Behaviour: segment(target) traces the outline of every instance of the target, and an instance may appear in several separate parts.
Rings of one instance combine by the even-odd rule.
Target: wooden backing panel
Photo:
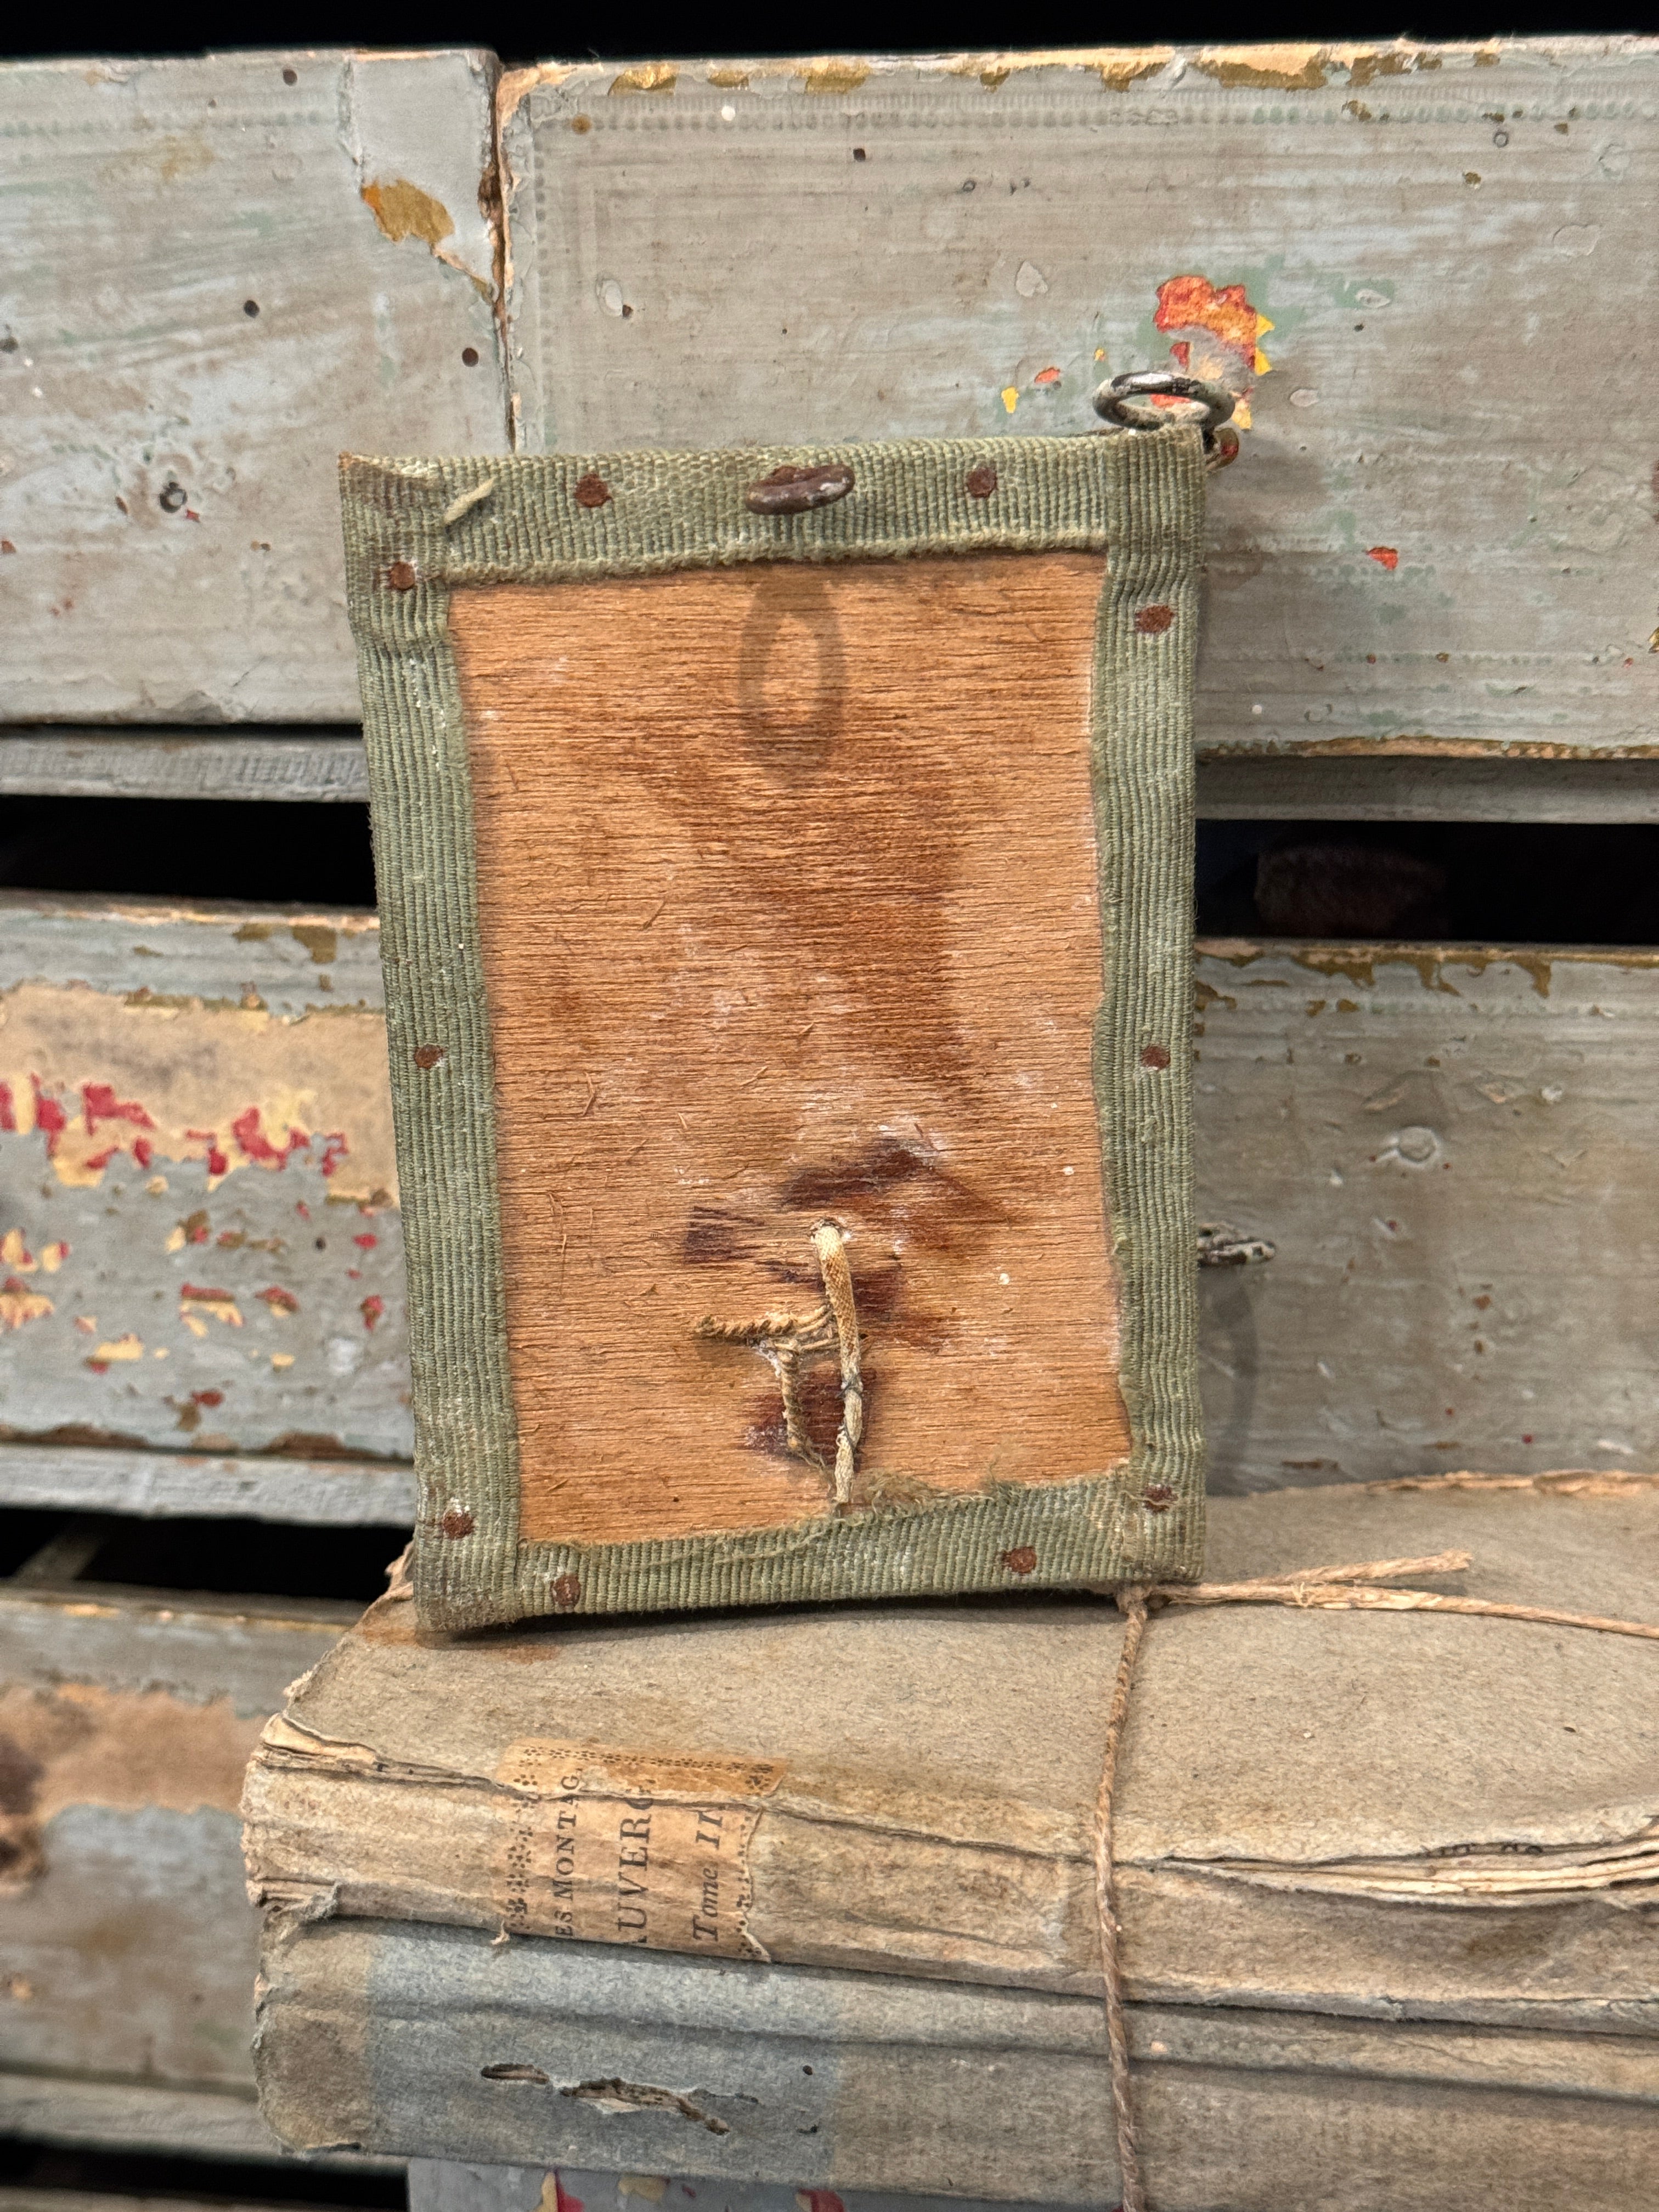
[[[955,1491],[1097,1472],[1127,1454],[1089,1050],[1102,988],[1088,724],[1099,560],[1067,555],[735,570],[552,588],[494,587],[457,593],[452,615],[472,752],[483,946],[495,1049],[509,1341],[520,1431],[524,1537],[596,1541],[781,1523],[826,1510],[825,1477],[783,1449],[777,1384],[757,1352],[697,1340],[697,1322],[811,1309],[821,1292],[809,1231],[828,1213],[849,1230],[870,1397],[861,1473]],[[839,1397],[832,1363],[810,1376],[815,1440],[832,1453]]]
[[[527,450],[1086,431],[1091,387],[1120,370],[1184,364],[1249,395],[1242,460],[1215,480],[1197,720],[1201,744],[1230,748],[1652,752],[1659,691],[1651,558],[1653,444],[1641,375],[1659,324],[1650,214],[1659,182],[1659,46],[1650,40],[1588,39],[1024,54],[674,64],[653,72],[647,97],[612,64],[517,73],[501,87],[514,373]]]

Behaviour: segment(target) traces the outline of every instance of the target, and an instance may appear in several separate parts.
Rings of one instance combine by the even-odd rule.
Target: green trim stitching
[[[414,1579],[422,1622],[454,1630],[553,1611],[632,1611],[1008,1587],[1007,1553],[1037,1553],[1024,1586],[1195,1577],[1201,1565],[1203,1445],[1196,1389],[1194,1240],[1190,1162],[1192,699],[1205,490],[1198,434],[1176,428],[1148,434],[609,456],[342,461],[343,514],[374,811],[396,1133],[404,1192],[421,1502]],[[517,1445],[507,1358],[490,1042],[477,936],[471,782],[447,610],[452,587],[495,582],[547,582],[763,561],[895,558],[997,550],[1110,550],[1097,632],[1092,738],[1105,989],[1092,1052],[1103,1159],[1121,1295],[1120,1378],[1135,1442],[1126,1468],[1055,1485],[1019,1486],[750,1534],[580,1546],[520,1541]],[[787,517],[750,515],[742,494],[776,465],[849,463],[855,489],[839,503]],[[989,498],[966,491],[968,471],[990,461],[997,478]]]

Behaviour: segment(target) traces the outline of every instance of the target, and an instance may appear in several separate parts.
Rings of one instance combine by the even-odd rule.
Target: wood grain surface
[[[870,1399],[859,1498],[1066,1478],[1112,1467],[1127,1452],[1090,1066],[1091,1025],[1102,991],[1087,721],[1099,560],[1065,555],[705,573],[552,588],[502,586],[457,593],[452,615],[470,732],[477,807],[480,921],[495,1047],[509,1341],[521,1450],[523,1536],[597,1541],[788,1523],[829,1510],[825,1475],[784,1450],[776,1379],[758,1352],[697,1340],[697,1322],[811,1310],[821,1293],[809,1232],[828,1216],[848,1231]],[[833,1362],[810,1370],[806,1405],[817,1447],[832,1451],[840,1400]]]

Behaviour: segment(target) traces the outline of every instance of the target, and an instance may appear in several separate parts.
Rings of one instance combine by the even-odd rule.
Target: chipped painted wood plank
[[[416,1508],[413,1469],[386,1463],[203,1455],[184,1453],[0,1444],[0,1504],[15,1508],[58,1508],[152,1518],[204,1516],[327,1525],[412,1526]]]
[[[1197,771],[1197,811],[1200,818],[1216,820],[1460,821],[1595,823],[1659,823],[1659,760],[1510,760],[1316,756],[1245,757],[1200,759]]]
[[[258,2154],[258,2118],[250,2104],[249,1999],[257,1958],[258,1919],[245,1895],[236,1809],[245,1759],[289,1680],[327,1650],[349,1607],[264,1601],[223,1613],[97,1593],[0,1588],[0,1735],[14,1782],[0,1820],[0,2123],[47,2133],[16,2074],[102,2077],[124,2113],[138,2091],[217,2092],[201,2113],[150,2114],[160,2140]]]
[[[7,465],[0,482],[0,592],[5,595],[3,709],[13,720],[342,721],[357,715],[355,663],[344,615],[334,467],[340,449],[500,452],[507,428],[494,310],[492,57],[452,50],[428,53],[242,52],[193,59],[33,63],[0,67],[0,256],[9,273],[0,336],[0,401]]]
[[[0,797],[28,795],[265,801],[368,802],[367,776],[360,732],[301,736],[266,733],[242,738],[205,738],[175,729],[138,737],[85,730],[0,734]]]
[[[525,450],[952,434],[1091,428],[1087,394],[1103,374],[1178,359],[1249,395],[1242,461],[1216,480],[1199,735],[1212,749],[1652,754],[1659,684],[1650,553],[1654,444],[1638,365],[1659,335],[1659,276],[1649,236],[1659,172],[1659,42],[1612,39],[951,56],[934,60],[555,66],[510,75],[501,88],[516,410]]]
[[[1650,1324],[1656,1236],[1651,1207],[1651,1069],[1659,1049],[1659,952],[1217,942],[1200,945],[1195,1116],[1200,1206],[1278,1245],[1271,1267],[1204,1273],[1202,1365],[1212,1488],[1237,1491],[1476,1468],[1646,1468],[1659,1464],[1659,1365]]]
[[[0,1232],[0,1443],[270,1458],[269,1504],[285,1459],[406,1462],[411,1454],[403,1270],[375,921],[370,915],[13,897],[0,904],[0,1152],[7,1209]],[[314,1464],[295,1471],[295,1501],[319,1496]]]

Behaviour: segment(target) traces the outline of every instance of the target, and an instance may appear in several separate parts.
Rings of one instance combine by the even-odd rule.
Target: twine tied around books
[[[816,1358],[834,1355],[839,1360],[842,1407],[832,1475],[834,1503],[842,1507],[850,1504],[864,1421],[864,1397],[857,1310],[844,1233],[837,1223],[825,1218],[813,1228],[811,1237],[823,1287],[823,1300],[808,1315],[769,1312],[750,1322],[723,1323],[707,1316],[697,1324],[696,1334],[705,1340],[750,1346],[769,1360],[779,1378],[787,1447],[791,1455],[827,1474],[830,1471],[809,1434],[801,1395],[802,1368]]]
[[[1121,1933],[1116,1907],[1113,1834],[1117,1768],[1137,1661],[1152,1611],[1166,1606],[1266,1603],[1309,1609],[1449,1612],[1659,1640],[1659,1626],[1393,1586],[1403,1577],[1458,1572],[1470,1566],[1470,1553],[1455,1551],[1418,1559],[1379,1560],[1229,1583],[1120,1586],[1111,1593],[1126,1620],[1108,1717],[1093,1831],[1094,1866],[1109,2069],[1121,2185],[1119,2212],[1146,2212],[1130,2067],[1121,1963]]]

